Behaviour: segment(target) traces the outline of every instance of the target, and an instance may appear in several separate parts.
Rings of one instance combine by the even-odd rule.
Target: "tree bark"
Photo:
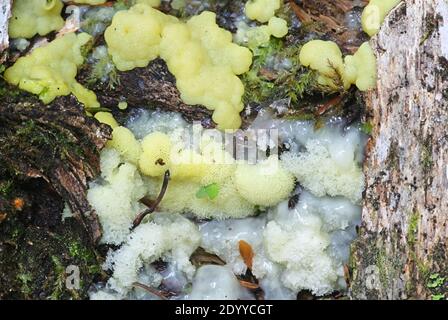
[[[177,112],[181,113],[188,122],[199,121],[206,127],[215,127],[211,119],[212,112],[204,107],[199,105],[193,106],[184,103],[176,86],[176,81],[173,75],[169,72],[165,62],[160,59],[156,59],[144,68],[136,68],[132,70],[124,72],[117,72],[118,83],[112,88],[106,84],[99,82],[89,87],[95,92],[102,107],[106,107],[115,110],[119,102],[125,101],[132,107],[142,107]],[[83,84],[88,85],[88,79],[91,72],[90,68],[87,64],[78,76],[78,80]]]
[[[1,0],[0,3],[0,64],[2,61],[1,54],[4,50],[8,48],[9,44],[8,27],[8,21],[11,15],[11,9],[12,1],[8,0]]]
[[[359,239],[352,246],[352,272],[351,297],[357,299],[425,299],[435,295],[448,297],[446,280],[448,273],[448,129],[448,3],[443,0],[409,0],[402,3],[390,13],[378,35],[370,41],[377,57],[378,69],[377,90],[366,94],[366,106],[373,128],[371,139],[368,145],[364,170],[366,177],[366,188]],[[427,283],[440,278],[439,283]]]
[[[86,198],[88,180],[96,177],[100,170],[99,161],[99,152],[111,137],[111,128],[106,125],[98,123],[95,119],[86,116],[82,106],[71,96],[58,98],[48,106],[43,105],[36,97],[19,92],[14,94],[15,89],[0,82],[0,86],[9,93],[4,94],[0,103],[0,181],[7,176],[11,176],[13,181],[21,181],[38,178],[47,182],[66,202],[70,207],[73,213],[83,224],[90,233],[94,242],[100,238],[101,231],[97,217]]]

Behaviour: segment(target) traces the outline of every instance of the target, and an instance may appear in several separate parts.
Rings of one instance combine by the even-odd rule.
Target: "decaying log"
[[[180,112],[187,121],[201,121],[205,127],[210,127],[214,126],[211,120],[212,112],[201,106],[192,106],[184,103],[176,86],[176,81],[173,75],[169,72],[165,62],[161,59],[156,59],[144,68],[137,68],[130,71],[122,72],[118,72],[117,76],[118,82],[113,88],[100,82],[91,87],[95,92],[102,107],[110,108],[112,109],[116,108],[119,102],[126,102],[133,107],[158,108],[165,111],[169,111]],[[91,71],[88,68],[83,70],[78,77],[81,83],[88,83],[88,79]]]
[[[39,178],[48,182],[70,207],[75,216],[80,219],[95,241],[101,236],[99,223],[86,198],[88,180],[94,178],[99,172],[99,152],[104,146],[111,134],[111,128],[99,123],[94,119],[86,116],[83,107],[79,105],[73,97],[62,97],[57,99],[49,105],[45,106],[33,96],[23,94],[14,102],[15,98],[2,97],[0,104],[0,168],[14,174],[14,178],[22,180],[33,178]]]
[[[366,96],[367,109],[371,116],[373,130],[364,167],[367,187],[365,195],[360,235],[352,249],[353,276],[351,290],[351,298],[390,299],[425,299],[435,295],[447,297],[448,249],[448,53],[448,2],[441,0],[409,0],[402,3],[389,15],[377,37],[370,40],[378,60],[378,88]],[[441,279],[438,283],[427,284],[432,280]]]
[[[319,38],[326,38],[335,42],[339,45],[343,52],[353,54],[361,44],[367,40],[367,35],[362,31],[360,20],[362,10],[367,4],[369,0],[337,0],[333,1],[321,0],[303,0],[301,1],[289,0],[288,5],[303,25],[311,31],[315,32],[320,35]]]

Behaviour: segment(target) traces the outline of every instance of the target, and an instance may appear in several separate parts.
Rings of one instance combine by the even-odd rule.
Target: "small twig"
[[[343,97],[342,95],[338,95],[338,96],[332,98],[326,102],[322,104],[319,104],[318,107],[317,111],[315,113],[316,116],[320,116],[327,112],[328,110],[337,105],[341,102]]]
[[[149,197],[146,196],[142,198],[138,201],[147,207],[149,208],[153,206],[154,201],[149,198]]]
[[[149,208],[138,214],[136,218],[134,220],[132,230],[136,228],[142,221],[147,215],[153,213],[162,200],[166,192],[170,178],[170,173],[168,169],[165,173],[163,182],[161,190],[157,198],[152,204]]]
[[[295,14],[302,23],[309,23],[313,22],[313,20],[310,15],[305,12],[301,7],[294,2],[294,0],[289,0],[289,1],[291,8]]]
[[[135,282],[131,285],[134,287],[138,287],[145,290],[150,293],[155,295],[163,300],[168,300],[170,296],[170,294],[161,291],[146,285],[138,282]]]

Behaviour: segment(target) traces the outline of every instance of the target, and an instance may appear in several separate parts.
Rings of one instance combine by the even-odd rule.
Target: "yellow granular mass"
[[[147,176],[156,177],[162,176],[169,167],[171,162],[170,159],[171,146],[171,142],[170,138],[166,134],[159,132],[155,132],[145,137],[141,144],[142,148],[142,153],[139,160],[139,167],[141,172]]]
[[[141,152],[141,147],[140,143],[136,139],[133,133],[127,128],[122,126],[118,126],[113,129],[112,136],[112,140],[108,142],[107,146],[116,149],[124,159],[134,165],[138,164],[140,158]]]
[[[299,57],[301,64],[314,70],[318,71],[318,83],[325,86],[334,87],[336,86],[335,79],[337,79],[343,74],[344,68],[342,53],[337,44],[331,41],[313,40],[306,43],[301,49]]]
[[[256,20],[263,23],[267,22],[275,15],[275,11],[280,8],[280,0],[248,0],[245,6],[245,13],[248,18],[252,20]]]
[[[223,144],[202,136],[198,150],[185,146],[181,147],[166,134],[159,132],[154,132],[145,137],[142,142],[142,152],[139,162],[140,172],[149,177],[150,195],[156,195],[161,186],[161,179],[165,171],[170,170],[171,178],[168,189],[160,206],[162,210],[179,213],[189,211],[201,217],[209,217],[222,218],[229,217],[238,218],[252,215],[256,205],[263,206],[269,206],[274,205],[287,198],[294,187],[294,177],[282,168],[278,159],[273,156],[265,161],[255,165],[248,164],[244,162],[238,162],[224,149]],[[216,185],[218,190],[216,197],[198,197],[196,193],[201,189],[212,184]],[[162,159],[163,163],[157,163],[157,159]]]
[[[374,88],[376,85],[376,77],[377,73],[376,60],[374,53],[368,42],[364,42],[360,47],[355,53],[354,55],[349,55],[344,58],[345,64],[344,80],[347,88],[351,84],[355,84],[359,90],[364,91]]]
[[[144,4],[138,4],[126,11],[119,12],[114,16],[111,26],[105,31],[105,38],[114,62],[119,70],[124,71],[147,66],[149,62],[159,56],[166,61],[170,71],[176,78],[176,83],[184,102],[193,105],[203,105],[210,110],[214,110],[213,119],[220,129],[238,129],[242,123],[239,113],[243,110],[242,98],[244,87],[241,80],[236,76],[248,71],[252,62],[252,54],[248,49],[232,43],[232,34],[216,25],[216,14],[206,11],[184,23]]]
[[[269,19],[268,26],[270,31],[273,36],[278,38],[282,38],[287,35],[288,31],[287,21],[281,18],[275,17],[273,17]]]
[[[347,90],[353,83],[357,86],[359,90],[364,91],[374,88],[376,83],[376,58],[368,42],[363,43],[355,54],[346,56],[343,60],[342,53],[337,44],[331,41],[313,40],[304,45],[301,50],[299,58],[301,64],[318,72],[318,83],[322,85],[337,89],[342,86]]]
[[[162,31],[164,26],[167,21],[175,21],[176,18],[166,15],[144,4],[139,4],[132,7],[128,10],[120,11],[114,15],[111,26],[107,28],[104,34],[108,49],[118,70],[123,71],[131,70],[137,67],[146,67],[150,61],[158,57]]]
[[[61,37],[56,39],[45,46],[37,48],[29,55],[19,58],[14,65],[6,70],[4,74],[5,80],[10,83],[19,86],[19,88],[37,95],[45,103],[49,103],[54,100],[57,96],[63,96],[73,93],[79,101],[89,108],[100,107],[95,94],[78,83],[75,79],[77,72],[77,68],[83,63],[84,59],[81,52],[81,48],[91,39],[90,35],[83,33],[77,35],[73,33],[69,33]]]
[[[246,200],[255,205],[270,206],[276,205],[283,200],[287,199],[289,195],[294,188],[295,184],[295,180],[293,176],[282,167],[280,162],[276,156],[272,156],[265,160],[255,165],[251,164],[240,164],[235,173],[235,183],[238,191]]]
[[[94,117],[95,118],[100,122],[108,125],[113,129],[119,126],[117,122],[113,116],[110,112],[97,112]]]
[[[74,0],[73,2],[81,4],[88,4],[93,5],[102,4],[106,2],[108,0]]]
[[[160,6],[161,2],[161,0],[137,0],[136,3],[139,4],[144,4],[148,5],[152,7],[156,7]]]
[[[32,38],[35,34],[45,35],[53,31],[58,30],[63,27],[64,21],[61,16],[61,11],[63,7],[62,1],[58,0],[14,0],[12,10],[12,15],[9,21],[9,36],[12,38]]]
[[[283,19],[276,17],[271,17],[267,25],[254,26],[250,26],[243,22],[238,23],[238,29],[235,35],[236,42],[241,43],[245,43],[248,47],[253,49],[268,44],[272,35],[277,38],[282,38],[287,35],[288,31],[287,21]]]
[[[370,0],[369,4],[364,8],[361,19],[363,30],[370,36],[377,34],[386,16],[401,0]]]

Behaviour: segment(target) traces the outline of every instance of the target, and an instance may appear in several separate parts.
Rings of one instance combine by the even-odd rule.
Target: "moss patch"
[[[91,244],[87,233],[80,223],[72,218],[62,222],[60,214],[63,208],[63,204],[60,198],[41,181],[36,181],[22,185],[18,182],[16,186],[21,190],[27,204],[23,211],[9,211],[6,219],[0,223],[0,287],[0,299],[79,299],[86,298],[89,286],[101,275],[101,261],[97,259],[96,252]],[[66,288],[66,277],[71,274],[65,271],[68,266],[79,266],[80,286],[79,290]],[[41,190],[38,194],[31,190]]]

